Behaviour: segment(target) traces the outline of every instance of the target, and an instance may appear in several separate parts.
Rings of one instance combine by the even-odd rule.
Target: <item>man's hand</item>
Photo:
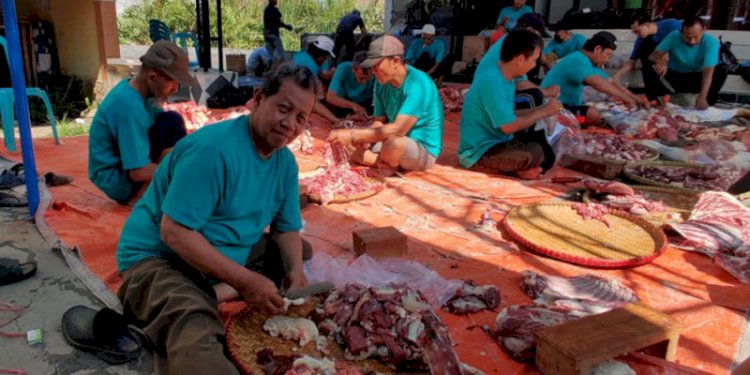
[[[619,70],[617,72],[612,75],[611,79],[616,82],[621,82],[622,75]]]
[[[699,95],[696,99],[695,104],[695,108],[700,110],[704,110],[708,108],[709,106],[708,102],[706,97]]]
[[[638,103],[634,100],[631,98],[624,98],[623,101],[625,106],[630,109],[634,109],[638,107]]]
[[[302,270],[295,270],[288,273],[285,282],[285,286],[286,290],[291,290],[303,287],[308,285],[308,282]]]
[[[554,85],[544,89],[541,89],[544,96],[545,97],[551,98],[555,98],[559,96],[560,92],[560,87],[556,85]]]
[[[372,128],[376,128],[384,126],[384,123],[382,121],[376,120],[368,127]]]
[[[561,103],[556,99],[553,99],[541,107],[539,109],[544,116],[544,117],[548,117],[557,115],[560,111],[563,108]]]
[[[661,63],[661,62],[653,65],[653,68],[656,73],[660,76],[663,77],[667,72],[667,64],[665,63]]]
[[[236,285],[240,294],[245,301],[257,303],[261,305],[272,313],[282,310],[284,305],[283,299],[279,293],[275,284],[267,278],[255,272],[249,271],[252,274],[244,280],[246,281],[241,285]]]
[[[360,105],[355,103],[352,103],[351,108],[354,112],[355,114],[360,115],[366,115],[366,109]]]
[[[339,129],[337,130],[332,130],[328,137],[327,141],[333,144],[337,144],[346,147],[353,143],[353,131],[355,130],[349,129]]]

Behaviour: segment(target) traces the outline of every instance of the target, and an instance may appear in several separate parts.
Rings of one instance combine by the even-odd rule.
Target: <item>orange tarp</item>
[[[499,231],[487,233],[470,230],[488,207],[498,221],[509,209],[521,203],[540,201],[560,196],[568,187],[549,183],[549,179],[531,182],[467,171],[458,167],[456,152],[458,141],[458,114],[447,115],[444,136],[444,148],[437,165],[428,172],[410,173],[404,178],[389,178],[389,188],[375,196],[359,202],[325,206],[309,206],[302,212],[306,223],[304,236],[312,242],[316,251],[324,251],[334,256],[352,254],[351,229],[374,226],[394,226],[409,236],[409,258],[419,261],[447,278],[472,279],[481,284],[493,284],[499,287],[502,297],[501,306],[531,302],[519,287],[521,270],[533,270],[543,274],[568,276],[589,273],[620,279],[633,288],[642,301],[672,315],[684,324],[684,332],[680,339],[677,362],[715,374],[728,374],[746,324],[745,312],[723,306],[745,309],[750,305],[750,286],[743,285],[702,255],[671,249],[651,264],[624,270],[596,270],[572,265],[523,251]],[[79,247],[84,263],[114,291],[121,282],[116,272],[114,255],[119,234],[129,209],[107,199],[86,179],[88,137],[65,138],[61,147],[46,139],[35,140],[35,151],[39,172],[51,171],[75,177],[72,185],[50,188],[54,203],[45,215],[47,223],[67,245]],[[493,324],[496,313],[487,312],[461,317],[442,312],[441,316],[450,328],[461,360],[489,374],[509,374],[534,373],[533,367],[514,362],[477,326]],[[312,132],[316,139],[316,155],[299,155],[300,162],[321,161],[320,148],[329,128],[317,120]],[[224,317],[239,310],[243,305],[235,303],[223,309]],[[550,173],[556,176],[575,175],[570,170],[557,169]],[[3,155],[20,160],[20,155]]]

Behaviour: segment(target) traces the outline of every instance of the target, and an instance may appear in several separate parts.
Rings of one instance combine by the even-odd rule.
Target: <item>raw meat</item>
[[[607,220],[605,216],[608,212],[608,208],[604,205],[596,203],[575,203],[570,206],[585,220],[589,220],[591,219],[599,221],[606,225],[608,228],[611,227],[611,223]]]
[[[568,310],[561,308],[550,308],[533,305],[512,305],[502,309],[495,319],[494,334],[497,338],[499,345],[517,360],[528,362],[533,361],[535,353],[535,347],[534,334],[541,329],[554,326],[573,320],[568,314]]]
[[[457,289],[455,296],[446,303],[445,309],[453,314],[462,315],[487,310],[494,310],[499,305],[500,299],[500,295],[497,289],[494,285],[490,285],[476,286],[473,281],[468,281],[463,284],[461,288]]]
[[[336,373],[335,362],[326,358],[318,359],[305,355],[293,361],[291,372],[288,371],[286,375],[335,375]]]
[[[211,112],[206,106],[197,106],[194,102],[190,101],[188,102],[164,104],[164,111],[174,111],[179,113],[183,117],[187,129],[192,130],[198,129],[209,123]]]
[[[615,279],[608,279],[592,275],[585,275],[569,278],[554,276],[544,276],[531,271],[522,271],[521,289],[538,304],[548,306],[559,300],[583,300],[599,302],[634,302],[638,300],[634,292]]]
[[[257,353],[256,363],[260,365],[266,375],[285,375],[288,370],[292,368],[292,365],[295,360],[300,357],[299,355],[287,356],[275,355],[271,349],[264,349]]]
[[[583,133],[578,133],[572,140],[572,146],[567,151],[568,154],[572,155],[611,159],[619,161],[637,161],[649,159],[655,155],[653,151],[641,145],[627,140],[620,136],[608,136],[599,134]]]
[[[289,340],[296,341],[300,347],[304,346],[311,341],[315,341],[319,334],[318,328],[313,321],[305,318],[300,318],[277,315],[271,317],[265,321],[262,327],[268,334],[274,337],[282,337]]]
[[[613,360],[609,360],[602,363],[596,365],[592,367],[589,371],[587,375],[636,375],[635,371],[625,363],[619,361]]]
[[[741,170],[750,170],[750,153],[747,148],[742,142],[714,139],[699,142],[689,146],[680,148],[667,146],[655,141],[640,141],[640,143],[656,150],[666,159],[670,160],[710,166],[718,166],[726,168],[735,168]]]
[[[732,167],[717,167],[693,168],[677,166],[651,165],[640,165],[630,169],[631,172],[644,178],[658,182],[684,188],[707,191],[710,190],[726,190],[742,175],[742,171]]]
[[[337,129],[347,129],[366,128],[370,126],[375,119],[366,115],[350,114],[343,120],[337,124],[332,128]]]
[[[636,192],[630,187],[622,183],[618,182],[602,181],[597,181],[592,179],[584,180],[584,186],[586,189],[598,194],[601,193],[605,193],[617,195],[632,195]]]
[[[600,203],[612,209],[616,209],[624,211],[637,216],[643,216],[651,213],[668,211],[669,209],[662,201],[655,201],[650,199],[644,195],[639,193],[636,193],[631,195],[620,195],[610,194],[601,199]]]
[[[257,353],[257,357],[256,361],[262,368],[265,375],[362,375],[366,374],[359,369],[351,366],[337,368],[335,362],[326,358],[315,358],[305,355],[300,355],[296,354],[291,356],[277,355],[270,349],[264,349]]]
[[[451,86],[447,86],[439,89],[439,94],[440,94],[444,109],[447,112],[457,112],[461,110],[464,100],[464,96],[462,92],[458,89]]]
[[[308,126],[300,135],[287,145],[290,150],[294,152],[300,152],[304,154],[313,154],[314,139],[312,136]]]

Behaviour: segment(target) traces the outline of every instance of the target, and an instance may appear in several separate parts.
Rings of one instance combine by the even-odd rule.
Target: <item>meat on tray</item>
[[[608,228],[611,227],[611,223],[607,220],[605,216],[609,211],[607,206],[601,204],[595,203],[575,203],[571,205],[572,209],[576,211],[584,220],[595,220],[599,221],[607,226]]]
[[[250,113],[249,108],[242,106],[234,107],[227,111],[220,111],[222,114],[217,114],[204,106],[198,105],[191,101],[187,102],[175,103],[168,103],[163,106],[164,111],[174,111],[180,114],[185,122],[185,125],[188,130],[196,130],[206,125],[235,118]]]
[[[297,354],[288,356],[275,354],[271,349],[264,349],[257,353],[257,358],[256,362],[262,367],[265,375],[374,375],[374,372],[366,372],[354,367],[344,367],[338,368],[336,362],[326,358],[316,358],[305,355],[301,355]]]
[[[727,189],[740,177],[742,172],[739,169],[730,167],[716,167],[694,168],[678,166],[640,165],[632,169],[633,173],[641,177],[654,181],[678,187],[704,191],[715,190],[723,191]]]
[[[462,374],[460,363],[453,347],[453,343],[446,327],[419,293],[406,287],[395,285],[368,288],[358,284],[349,284],[342,288],[333,290],[311,315],[312,319],[317,322],[321,334],[329,336],[342,346],[345,352],[345,357],[350,360],[377,359],[396,369],[406,371],[410,370],[423,371],[429,370],[433,374]]]
[[[461,315],[487,310],[494,310],[499,305],[500,299],[500,295],[497,288],[493,285],[476,286],[473,281],[467,281],[461,287],[457,289],[455,295],[445,304],[444,309],[454,314]]]
[[[649,159],[654,156],[654,151],[644,146],[634,143],[619,136],[610,136],[597,134],[583,133],[578,133],[573,141],[573,145],[567,152],[567,154],[591,157],[611,159],[621,161],[637,161]]]
[[[439,89],[439,94],[440,94],[444,109],[447,112],[457,112],[461,110],[464,100],[464,96],[460,90],[451,86],[447,86]]]
[[[313,153],[314,140],[308,126],[300,135],[287,145],[290,150],[294,152],[300,152],[308,155]]]
[[[642,194],[636,193],[631,195],[621,195],[609,194],[599,201],[600,203],[612,209],[616,209],[624,211],[637,216],[643,216],[651,213],[668,211],[669,207],[665,205],[662,201],[655,201]]]
[[[636,192],[629,186],[625,184],[619,182],[609,181],[598,181],[591,179],[587,179],[583,181],[584,187],[588,190],[598,194],[603,193],[607,193],[617,195],[632,195]]]
[[[378,191],[383,189],[383,184],[378,182],[369,182],[362,173],[352,170],[347,160],[347,156],[342,148],[336,146],[326,145],[325,154],[328,164],[323,172],[300,180],[300,184],[308,186],[308,193],[321,196],[321,203],[325,205],[333,200],[336,195],[351,196],[370,191]]]
[[[549,305],[559,300],[584,300],[607,303],[634,302],[638,300],[634,292],[629,288],[623,285],[617,279],[609,279],[593,275],[583,275],[569,278],[556,276],[544,276],[532,271],[522,271],[521,289],[531,298],[536,300],[538,304]]]
[[[334,126],[334,129],[349,129],[366,128],[370,126],[374,120],[373,118],[366,115],[356,114],[351,114]]]

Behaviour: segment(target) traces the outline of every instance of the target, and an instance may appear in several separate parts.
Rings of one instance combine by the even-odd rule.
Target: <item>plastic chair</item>
[[[5,145],[8,150],[12,152],[16,150],[15,135],[14,129],[15,123],[15,113],[14,102],[15,100],[12,87],[0,88],[0,119],[3,129]],[[47,94],[44,90],[34,87],[27,87],[26,92],[27,98],[32,97],[40,97],[44,104],[47,112],[48,119],[52,128],[53,136],[56,144],[60,144],[56,127],[56,122],[53,109]],[[4,51],[6,59],[9,63],[9,56],[7,47],[7,43],[4,37],[0,37],[0,44]]]
[[[198,41],[195,35],[191,32],[175,32],[172,37],[172,41],[176,44],[181,47],[184,52],[189,55],[188,52],[188,40],[192,41],[195,52],[195,57],[199,56],[199,50]],[[189,67],[192,68],[199,66],[199,62],[194,60],[189,60]]]
[[[156,42],[160,40],[167,40],[167,41],[171,40],[170,35],[170,31],[167,25],[161,21],[152,18],[149,22],[149,32],[152,42]]]

